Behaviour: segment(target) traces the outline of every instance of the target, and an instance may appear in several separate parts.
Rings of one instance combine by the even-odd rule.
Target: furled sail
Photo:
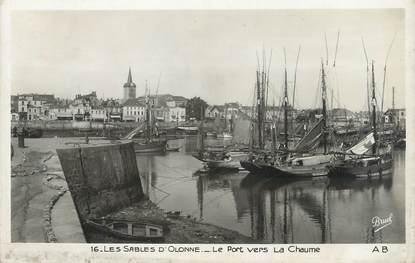
[[[346,153],[350,153],[358,155],[362,155],[363,154],[370,150],[375,143],[375,140],[373,132],[371,132],[364,138],[355,145],[347,150]]]
[[[302,152],[306,152],[315,149],[318,145],[323,134],[323,124],[324,126],[323,118],[321,118],[305,136],[300,140],[296,146],[295,145],[294,151]]]

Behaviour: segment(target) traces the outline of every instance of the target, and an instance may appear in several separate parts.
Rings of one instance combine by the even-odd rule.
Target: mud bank
[[[252,239],[237,232],[199,221],[187,215],[183,215],[171,216],[149,200],[143,200],[129,207],[107,215],[106,217],[118,220],[127,220],[140,221],[149,223],[158,224],[167,228],[164,243],[257,243],[259,242]],[[92,243],[128,243],[128,241],[105,235],[94,230],[85,231],[87,242]]]

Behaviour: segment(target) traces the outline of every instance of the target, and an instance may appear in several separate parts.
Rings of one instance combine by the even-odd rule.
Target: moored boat
[[[134,142],[134,149],[136,153],[162,153],[166,151],[167,150],[166,145],[167,145],[167,141],[166,140],[156,141],[151,141],[147,142],[143,141],[133,140]]]
[[[124,220],[116,220],[101,218],[96,219],[85,219],[84,226],[88,227],[101,232],[121,239],[137,241],[146,242],[160,242],[164,241],[164,232],[162,226],[144,222],[140,222]]]
[[[329,173],[333,158],[333,154],[327,154],[326,99],[326,87],[324,66],[322,62],[322,67],[321,71],[323,112],[322,117],[306,135],[298,142],[293,150],[288,151],[288,122],[287,118],[288,114],[287,73],[285,69],[284,109],[284,135],[285,139],[281,150],[277,152],[275,149],[275,139],[273,142],[273,152],[251,155],[250,160],[241,162],[241,166],[253,173],[268,176],[301,178],[327,176]],[[324,153],[320,154],[310,154],[322,142],[324,146]]]
[[[240,162],[246,158],[248,154],[245,152],[226,152],[225,154],[224,152],[222,157],[218,159],[207,159],[203,160],[208,168],[212,170],[213,169],[223,169],[234,170],[238,170],[242,167],[241,166]]]
[[[392,149],[391,145],[379,142],[378,138],[376,110],[376,98],[374,74],[374,66],[372,62],[372,132],[365,137],[365,138],[342,154],[339,154],[336,162],[331,169],[330,176],[339,178],[346,177],[356,178],[363,177],[383,176],[392,174],[393,158],[391,153]],[[381,146],[386,144],[386,150],[381,153]],[[371,155],[367,154],[371,150]]]

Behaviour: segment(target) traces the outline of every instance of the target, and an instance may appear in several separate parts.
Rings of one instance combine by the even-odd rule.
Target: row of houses
[[[126,121],[139,122],[145,120],[146,98],[144,96],[127,100],[123,103],[119,100],[115,99],[99,100],[95,92],[85,95],[76,95],[74,100],[70,101],[66,100],[60,100],[51,95],[27,94],[12,96],[11,101],[11,118],[13,122],[22,119],[30,121],[35,120],[69,120],[82,121],[86,120],[95,121]],[[154,115],[159,121],[174,122],[186,121],[186,115],[185,108],[187,99],[181,96],[175,96],[168,94],[149,97],[150,106]]]

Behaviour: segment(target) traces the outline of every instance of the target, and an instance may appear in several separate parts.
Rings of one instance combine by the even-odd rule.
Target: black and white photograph
[[[10,10],[9,29],[9,119],[10,157],[10,179],[10,243],[132,244],[240,244],[289,245],[289,252],[314,253],[316,244],[405,244],[407,240],[406,176],[407,92],[406,12],[404,8],[382,8],[342,9],[332,9],[114,10]]]

